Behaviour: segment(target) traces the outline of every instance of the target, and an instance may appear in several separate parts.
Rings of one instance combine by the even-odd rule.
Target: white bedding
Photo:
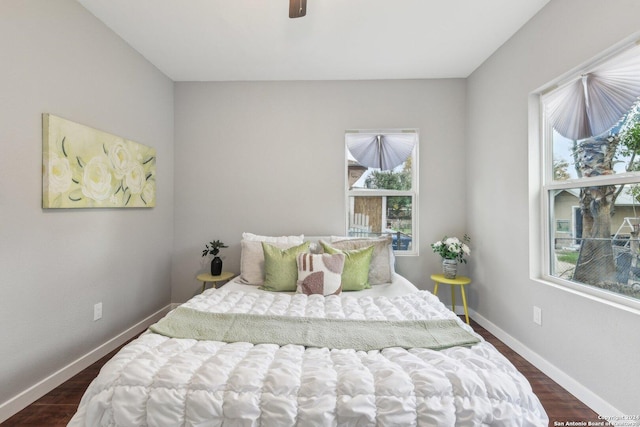
[[[404,277],[398,274],[394,273],[392,275],[392,282],[384,284],[374,285],[369,289],[365,289],[360,291],[350,292],[344,292],[340,294],[341,298],[356,297],[360,298],[367,296],[385,296],[387,297],[403,295],[419,291],[413,284]],[[231,290],[235,290],[247,292],[265,292],[259,289],[259,286],[245,284],[240,281],[240,277],[236,276],[233,280],[224,285],[224,289]],[[293,292],[289,292],[289,294],[293,294]]]
[[[106,364],[86,392],[69,426],[352,426],[469,426],[492,425],[517,426],[548,426],[547,416],[527,381],[492,345],[483,340],[470,348],[457,347],[441,350],[389,348],[374,351],[334,350],[288,345],[233,343],[170,338],[147,332],[126,346]],[[464,328],[471,330],[429,292],[419,291],[399,275],[392,284],[375,286],[370,290],[326,297],[264,292],[253,286],[232,282],[217,290],[211,289],[191,299],[183,306],[209,312],[228,312],[308,317],[384,320],[403,320],[456,318]]]

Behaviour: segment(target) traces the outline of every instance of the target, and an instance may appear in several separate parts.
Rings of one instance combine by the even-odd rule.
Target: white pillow
[[[242,235],[242,240],[253,241],[272,243],[288,243],[296,245],[302,244],[304,240],[304,235],[294,236],[296,235],[286,236],[281,236],[277,237],[273,236],[267,236],[257,235],[252,233],[244,232]]]

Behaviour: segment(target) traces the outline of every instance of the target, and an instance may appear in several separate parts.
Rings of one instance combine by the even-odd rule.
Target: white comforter
[[[457,347],[441,350],[388,348],[381,351],[332,350],[291,345],[232,343],[178,339],[147,333],[126,346],[105,366],[86,392],[69,426],[337,426],[469,426],[492,425],[517,426],[547,426],[547,416],[527,381],[491,344],[483,341],[471,348]],[[186,303],[187,307],[208,311],[315,317],[386,320],[452,318],[456,316],[427,291],[392,297],[330,297],[248,292],[222,289],[209,290]]]

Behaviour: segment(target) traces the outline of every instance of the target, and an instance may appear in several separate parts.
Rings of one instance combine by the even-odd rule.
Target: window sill
[[[394,250],[394,256],[397,257],[415,257],[419,256],[419,253],[416,251],[398,251]]]
[[[640,315],[640,301],[618,294],[608,291],[599,289],[588,285],[584,285],[567,280],[551,276],[544,276],[540,277],[531,277],[531,279],[539,283],[585,298],[625,311],[638,315]]]

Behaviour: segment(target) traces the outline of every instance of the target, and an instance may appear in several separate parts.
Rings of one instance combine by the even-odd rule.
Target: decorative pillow
[[[322,254],[323,252],[322,248],[319,243],[320,242],[314,241],[310,241],[310,243],[309,252],[313,254]]]
[[[340,253],[338,254],[320,254],[302,253],[297,256],[297,272],[298,276],[297,283],[297,292],[309,295],[316,294],[325,295],[339,295],[342,289],[341,285],[342,281],[341,277],[345,263],[345,255]]]
[[[263,285],[265,276],[264,265],[264,253],[261,241],[241,240],[240,280],[243,283],[253,285]],[[287,249],[297,245],[290,243],[270,243],[273,245],[281,249]]]
[[[332,237],[331,247],[343,250],[348,249],[360,249],[373,245],[374,249],[369,270],[369,284],[374,285],[392,282],[392,263],[390,255],[392,251],[392,236],[386,236],[374,239],[368,238],[340,238]]]
[[[372,256],[374,249],[374,245],[360,249],[338,249],[333,247],[324,241],[319,241],[325,252],[329,254],[339,254],[341,253],[345,255],[345,262],[342,274],[342,291],[357,291],[370,288],[369,279],[369,273]]]
[[[301,253],[307,252],[309,247],[309,242],[283,250],[271,244],[265,242],[261,242],[263,247],[264,255],[264,263],[265,277],[263,286],[260,289],[271,291],[296,291],[297,285],[297,263],[296,258]]]
[[[302,244],[304,239],[304,235],[281,236],[277,237],[273,236],[267,236],[257,235],[252,233],[244,232],[242,235],[242,240],[263,242],[272,243],[283,243],[287,244],[296,245]]]

